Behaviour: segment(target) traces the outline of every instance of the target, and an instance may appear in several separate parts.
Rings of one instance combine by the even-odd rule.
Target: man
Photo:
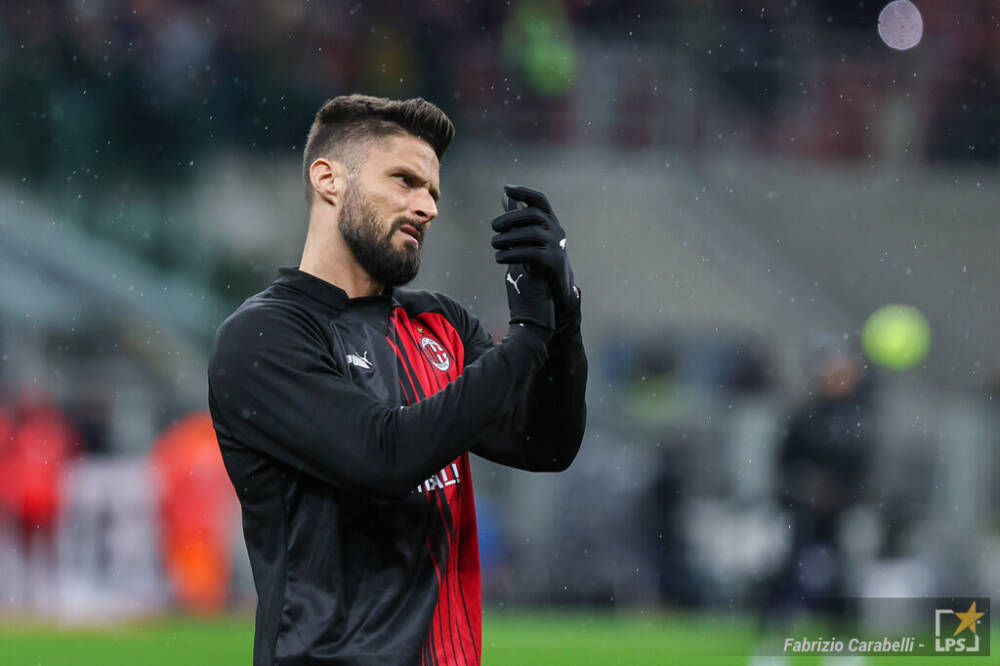
[[[791,414],[779,451],[779,499],[789,515],[791,546],[773,585],[771,605],[781,612],[807,606],[834,616],[844,616],[848,610],[849,564],[841,539],[845,515],[862,501],[875,443],[872,409],[873,388],[872,379],[866,372],[860,350],[839,336],[823,334],[812,342],[806,371],[812,384],[811,396]]]
[[[311,220],[299,269],[281,269],[275,282],[248,300],[219,327],[209,366],[210,406],[224,460],[242,505],[244,530],[258,595],[254,664],[479,664],[481,653],[481,600],[475,512],[467,452],[532,472],[567,469],[579,449],[585,422],[586,361],[580,331],[579,297],[565,251],[565,236],[544,195],[528,188],[506,187],[505,213],[493,221],[497,262],[510,265],[504,278],[511,315],[508,335],[497,345],[465,308],[442,294],[397,289],[416,275],[425,235],[438,212],[439,162],[455,130],[441,109],[421,99],[397,101],[354,95],[332,99],[318,111],[304,151],[304,175]]]

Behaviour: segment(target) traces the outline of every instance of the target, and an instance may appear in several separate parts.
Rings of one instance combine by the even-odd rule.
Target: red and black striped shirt
[[[479,664],[481,655],[481,597],[475,509],[468,455],[469,451],[499,463],[535,471],[565,470],[578,451],[585,423],[586,362],[577,314],[547,342],[531,327],[514,326],[502,343],[495,344],[476,319],[452,299],[436,293],[398,289],[379,296],[351,299],[338,287],[296,269],[282,269],[269,288],[245,301],[218,329],[209,366],[209,402],[224,460],[242,505],[244,531],[258,595],[254,650],[254,664],[335,664],[340,663]]]

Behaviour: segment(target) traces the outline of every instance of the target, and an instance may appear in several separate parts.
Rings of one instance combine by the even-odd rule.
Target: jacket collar
[[[300,292],[323,304],[343,311],[351,301],[358,303],[386,298],[391,302],[395,302],[392,287],[387,287],[382,295],[350,299],[343,289],[318,277],[294,267],[280,267],[278,271],[278,275],[273,284],[284,286]]]

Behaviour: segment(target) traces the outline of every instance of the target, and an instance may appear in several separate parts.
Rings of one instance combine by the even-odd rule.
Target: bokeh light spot
[[[923,30],[923,21],[919,10],[910,0],[895,0],[886,5],[880,13],[878,20],[878,33],[885,44],[894,49],[905,50],[915,47],[921,41]]]
[[[931,336],[929,324],[921,312],[913,306],[897,304],[891,304],[877,309],[867,320],[862,331],[862,344],[865,352],[870,359],[877,364],[900,370],[911,367],[921,362],[926,356],[930,346]]]

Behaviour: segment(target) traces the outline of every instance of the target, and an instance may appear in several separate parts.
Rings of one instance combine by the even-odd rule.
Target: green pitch
[[[742,665],[752,663],[748,657],[721,656],[724,654],[752,654],[755,644],[753,624],[749,619],[682,614],[632,612],[615,614],[592,611],[488,611],[484,621],[484,662],[485,666],[612,664]],[[252,617],[236,615],[218,619],[170,618],[102,629],[64,629],[0,619],[0,663],[4,666],[81,666],[85,665],[204,666],[251,664]],[[932,665],[940,666],[960,660],[944,658],[866,658],[862,664]],[[783,666],[803,666],[821,663],[819,659],[806,657],[781,662]],[[986,658],[963,658],[959,662],[970,666],[991,661]]]

